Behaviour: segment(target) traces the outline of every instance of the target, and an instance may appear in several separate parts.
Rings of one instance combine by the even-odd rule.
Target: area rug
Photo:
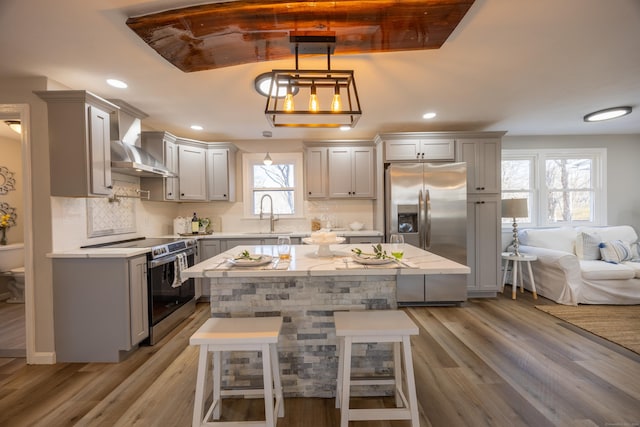
[[[640,355],[640,305],[626,306],[592,305],[567,306],[563,305],[537,305],[536,308],[562,320],[624,347]]]

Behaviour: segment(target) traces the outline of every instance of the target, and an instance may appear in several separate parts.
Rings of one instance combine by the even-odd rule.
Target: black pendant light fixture
[[[308,32],[302,33],[290,32],[290,40],[295,56],[295,69],[274,69],[270,74],[271,82],[269,90],[266,92],[267,100],[265,115],[272,127],[295,127],[354,128],[362,113],[353,70],[331,70],[330,58],[335,49],[336,36],[334,32]],[[327,54],[327,70],[299,70],[299,54],[323,54]],[[255,85],[258,87],[258,77]]]

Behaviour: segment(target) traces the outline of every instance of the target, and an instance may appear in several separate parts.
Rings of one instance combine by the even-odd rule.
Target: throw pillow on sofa
[[[586,260],[597,260],[601,259],[600,243],[603,241],[598,233],[593,233],[579,232],[576,238],[575,245],[575,252],[579,259]]]
[[[631,247],[630,243],[619,240],[612,240],[614,241],[604,242],[600,243],[600,250],[602,259],[607,262],[617,264],[626,261],[631,260],[633,256]]]

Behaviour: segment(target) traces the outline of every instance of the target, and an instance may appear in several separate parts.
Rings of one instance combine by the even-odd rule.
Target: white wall
[[[15,183],[13,186],[14,190],[9,191],[5,194],[0,194],[0,203],[6,203],[11,207],[15,208],[16,216],[16,225],[9,228],[6,235],[9,244],[23,242],[24,230],[23,186],[21,143],[20,139],[0,138],[0,167],[4,166],[12,173]],[[4,125],[4,123],[0,123],[0,125]]]

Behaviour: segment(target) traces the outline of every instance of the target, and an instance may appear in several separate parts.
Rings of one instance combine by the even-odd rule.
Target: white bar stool
[[[418,328],[405,312],[398,310],[367,310],[351,312],[334,312],[336,335],[339,340],[339,359],[336,401],[336,407],[341,409],[341,427],[347,427],[350,420],[411,420],[411,427],[420,427],[417,404],[417,399],[410,341],[410,336],[419,334]],[[390,380],[386,379],[351,379],[351,364],[352,344],[359,343],[380,343],[382,342],[393,343],[394,351],[394,378]],[[379,385],[392,383],[395,387],[396,408],[364,409],[349,409],[350,389],[351,385]],[[406,384],[408,400],[403,390],[402,371],[404,361],[404,377]],[[401,346],[403,358],[399,357]]]
[[[504,268],[502,281],[501,292],[504,292],[505,285],[508,269],[509,261],[513,262],[512,263],[512,299],[516,299],[516,293],[518,277],[519,275],[521,293],[524,293],[523,276],[523,266],[518,266],[522,263],[526,263],[528,270],[529,279],[532,289],[533,298],[537,300],[537,292],[531,266],[531,261],[537,261],[537,255],[517,254],[505,252],[501,254],[504,263],[503,269]]]
[[[192,426],[254,426],[275,427],[277,417],[284,417],[284,409],[282,389],[280,378],[277,346],[278,338],[283,321],[283,317],[260,317],[256,318],[210,318],[190,337],[190,344],[200,346],[195,398]],[[222,351],[258,351],[262,352],[264,389],[249,389],[221,390],[221,355]],[[221,413],[222,395],[238,395],[247,396],[264,395],[265,411],[265,421],[219,421]],[[205,415],[204,406],[208,396],[205,392],[210,362],[210,354],[213,354],[213,400]]]

